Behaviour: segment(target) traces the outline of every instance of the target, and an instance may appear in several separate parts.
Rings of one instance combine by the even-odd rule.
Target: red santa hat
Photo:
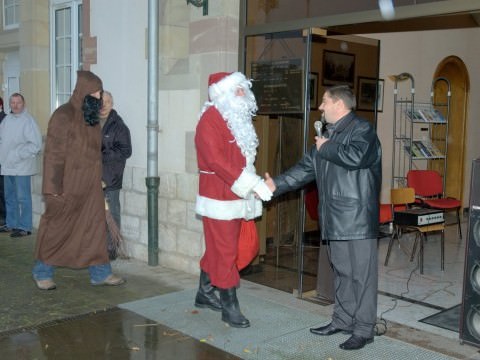
[[[242,82],[247,81],[246,77],[242,73],[238,72],[229,73],[227,72],[219,72],[210,75],[208,84],[209,86],[209,97],[212,102],[219,96],[241,84]]]

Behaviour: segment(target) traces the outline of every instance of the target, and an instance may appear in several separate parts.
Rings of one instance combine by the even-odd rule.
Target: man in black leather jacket
[[[276,196],[302,187],[315,179],[319,195],[319,223],[323,240],[327,242],[330,261],[334,271],[335,304],[331,324],[310,329],[312,333],[325,336],[340,332],[352,334],[350,338],[339,346],[343,349],[348,350],[360,349],[373,341],[377,309],[378,270],[377,263],[377,240],[379,221],[379,198],[381,186],[381,146],[374,128],[369,122],[359,117],[352,111],[356,105],[355,98],[349,86],[335,86],[326,90],[320,108],[327,123],[326,130],[321,136],[315,136],[316,144],[296,165],[272,179],[267,172],[265,181]]]
[[[119,195],[123,184],[123,175],[127,159],[131,156],[132,152],[131,138],[129,129],[120,116],[113,108],[113,98],[110,92],[104,91],[102,97],[103,104],[99,115],[102,128],[102,161],[103,165],[102,180],[105,185],[104,190],[104,194],[113,218],[120,229],[121,226],[121,212]],[[112,243],[112,235],[108,233],[107,243],[110,260],[114,260],[117,256],[116,246]]]

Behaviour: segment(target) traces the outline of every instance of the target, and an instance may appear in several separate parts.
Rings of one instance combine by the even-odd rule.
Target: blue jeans
[[[99,283],[105,280],[108,276],[112,274],[112,271],[110,263],[98,265],[92,265],[88,267],[90,276],[90,280],[92,284]],[[33,276],[35,280],[40,280],[53,279],[55,268],[55,266],[49,265],[37,259],[32,271]]]
[[[12,176],[4,175],[4,190],[6,213],[6,227],[13,229],[19,229],[27,231],[31,231],[33,226],[32,223],[32,208],[31,185],[31,176]]]

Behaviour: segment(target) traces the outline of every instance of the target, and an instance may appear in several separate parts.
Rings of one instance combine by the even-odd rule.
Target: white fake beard
[[[253,165],[256,155],[256,149],[259,144],[258,138],[252,122],[252,118],[255,114],[257,110],[257,104],[253,93],[248,86],[242,86],[245,96],[236,96],[233,91],[226,94],[216,101],[214,103],[216,107],[224,118],[237,143],[242,153],[247,159],[247,165]]]

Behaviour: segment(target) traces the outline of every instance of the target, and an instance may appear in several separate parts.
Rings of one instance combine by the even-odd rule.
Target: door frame
[[[449,79],[451,91],[450,108],[448,140],[447,169],[445,184],[445,196],[453,197],[461,200],[463,205],[465,166],[465,162],[467,129],[468,107],[470,84],[470,80],[467,68],[464,62],[459,57],[451,55],[445,58],[438,64],[433,77],[436,78],[443,77]],[[446,97],[445,94],[439,94],[440,98]],[[440,91],[446,91],[446,88],[439,88]]]

